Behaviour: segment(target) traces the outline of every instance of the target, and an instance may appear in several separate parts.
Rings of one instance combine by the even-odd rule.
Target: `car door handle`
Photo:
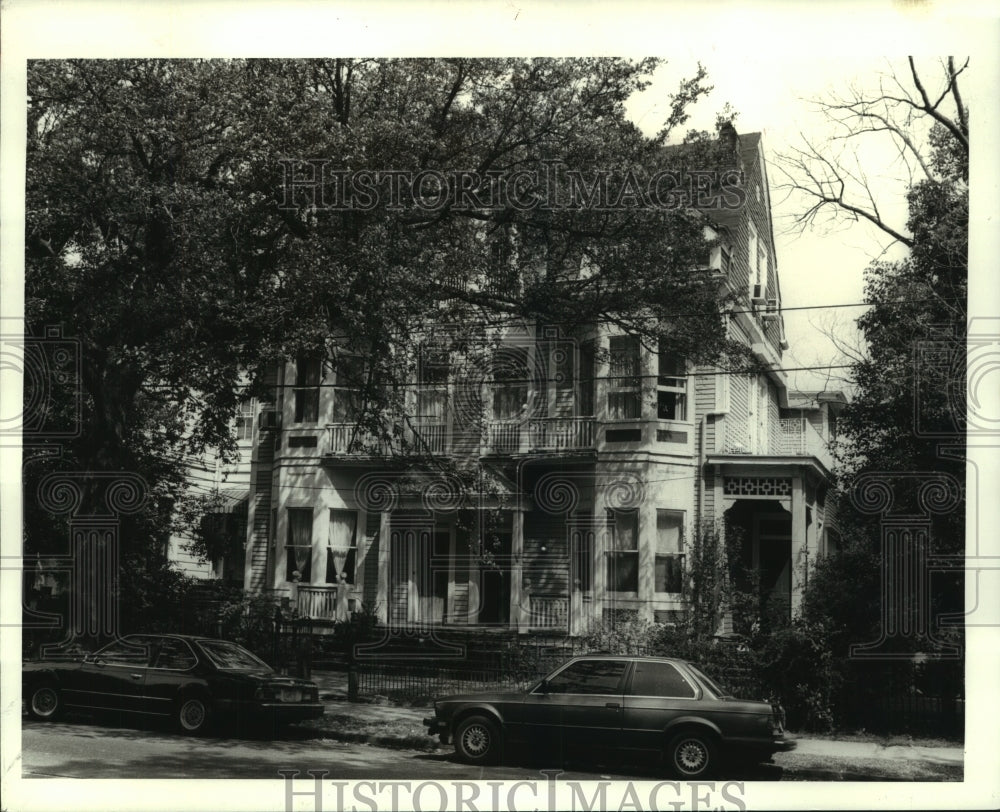
[[[143,675],[140,673],[131,673],[130,676],[133,679],[137,679],[135,680],[141,679]]]
[[[606,708],[616,709],[620,708],[620,704],[618,703],[612,702],[608,702],[604,704]]]

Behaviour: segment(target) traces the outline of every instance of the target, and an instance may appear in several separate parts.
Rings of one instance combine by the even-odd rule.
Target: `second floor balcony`
[[[726,417],[720,445],[723,454],[794,457],[815,457],[829,470],[833,465],[833,458],[828,444],[809,420],[803,417],[783,418],[754,428],[748,421]]]
[[[549,418],[534,418],[522,421],[491,420],[487,422],[483,453],[488,455],[527,454],[535,452],[560,452],[590,450],[595,447],[595,430],[596,422],[593,417],[553,417]]]

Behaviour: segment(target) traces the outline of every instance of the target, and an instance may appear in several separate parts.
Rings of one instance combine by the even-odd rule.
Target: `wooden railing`
[[[332,454],[341,455],[385,454],[390,451],[388,443],[359,428],[356,423],[336,423],[327,425],[328,435],[327,451]]]
[[[297,608],[300,616],[320,620],[345,620],[347,617],[337,618],[337,597],[338,587],[334,585],[299,584],[298,591]],[[347,599],[346,613],[353,611],[354,607],[354,599]]]
[[[568,619],[569,601],[566,596],[536,595],[532,594],[529,598],[529,626],[533,629],[568,629]]]
[[[414,454],[433,454],[437,455],[449,453],[449,435],[447,422],[436,423],[419,421],[412,425],[413,437],[412,443]]]
[[[535,418],[525,422],[489,421],[487,425],[487,452],[504,454],[523,453],[534,451],[567,451],[593,448],[595,440],[595,421],[593,417],[559,417],[555,418]]]
[[[594,444],[595,422],[593,417],[561,417],[530,420],[528,424],[528,441],[530,450],[567,450],[591,448]]]
[[[771,432],[770,449],[766,450],[759,442],[756,447],[752,444],[747,422],[727,417],[724,430],[723,454],[771,454],[777,456],[814,456],[829,468],[832,464],[832,456],[827,444],[809,421],[800,417],[779,419],[777,430]]]

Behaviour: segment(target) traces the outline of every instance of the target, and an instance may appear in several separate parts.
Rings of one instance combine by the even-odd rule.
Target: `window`
[[[528,376],[527,349],[519,347],[505,347],[498,350],[493,357],[493,411],[495,419],[504,420],[518,419],[522,417],[528,401]]]
[[[294,580],[293,575],[297,570],[300,576],[299,581],[308,584],[311,580],[312,532],[313,512],[311,508],[288,508],[288,531],[286,547],[286,580],[290,581]]]
[[[295,406],[294,422],[317,422],[319,409],[319,388],[321,377],[321,360],[317,357],[300,356],[297,360],[294,393]]]
[[[613,336],[610,340],[610,349],[608,383],[608,411],[610,420],[638,419],[641,415],[640,343],[637,336]]]
[[[580,357],[579,364],[579,384],[578,407],[580,416],[593,416],[595,403],[595,342],[591,339],[581,343],[579,353]]]
[[[669,663],[646,661],[639,660],[635,663],[629,694],[633,696],[644,696],[690,698],[694,698],[696,694],[695,688],[678,670],[675,666]]]
[[[357,512],[334,509],[330,509],[329,532],[325,579],[326,583],[339,583],[341,574],[345,575],[345,582],[352,585],[355,581],[355,569],[357,550]]]
[[[749,240],[748,263],[749,277],[748,282],[752,294],[753,287],[759,277],[759,252],[757,231],[753,223],[749,222]]]
[[[765,243],[761,240],[758,259],[758,265],[756,273],[756,283],[762,286],[766,286],[768,271],[768,259],[769,255],[767,247]]]
[[[638,593],[638,554],[639,518],[638,510],[609,510],[607,514],[610,541],[607,553],[607,588],[612,591]]]
[[[364,359],[359,355],[338,354],[334,362],[334,369],[336,382],[333,392],[333,417],[336,422],[356,422],[360,416],[361,408],[361,393],[365,382],[364,371]]]
[[[239,409],[236,422],[236,435],[238,441],[252,439],[253,433],[253,400],[246,400],[241,403]]]
[[[163,640],[154,664],[155,668],[185,670],[193,667],[196,663],[196,659],[187,644],[182,640],[168,638]]]
[[[684,513],[679,511],[657,510],[657,535],[654,578],[656,593],[682,593],[683,564],[684,560],[683,547],[683,533]]]
[[[129,665],[135,667],[148,666],[152,650],[148,639],[131,637],[112,643],[95,653],[94,659],[110,664]]]
[[[621,694],[621,681],[627,665],[626,661],[604,660],[588,660],[574,663],[564,669],[547,682],[549,693],[572,694]]]
[[[687,385],[686,364],[683,357],[670,350],[662,338],[659,343],[658,355],[657,402],[657,418],[663,420],[686,420]]]
[[[421,423],[440,424],[445,422],[448,396],[449,365],[447,353],[426,350],[420,354],[418,362],[418,385],[416,395],[416,420]]]
[[[250,670],[255,671],[263,669],[271,670],[269,666],[250,652],[236,644],[223,641],[200,641],[198,644],[208,657],[219,669],[228,670]]]

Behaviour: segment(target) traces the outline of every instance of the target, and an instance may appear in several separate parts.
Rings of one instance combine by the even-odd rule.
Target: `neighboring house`
[[[224,464],[217,454],[208,454],[189,463],[186,474],[191,494],[209,500],[212,509],[202,518],[202,531],[213,539],[217,548],[229,547],[231,552],[229,556],[220,555],[203,562],[188,549],[192,540],[187,536],[176,534],[171,536],[167,545],[167,557],[177,569],[190,577],[201,579],[218,579],[241,584],[244,576],[244,557],[242,540],[246,539],[246,517],[249,488],[250,461],[255,433],[254,423],[258,408],[256,400],[248,399],[241,404],[235,427],[239,459],[232,463]],[[225,543],[231,539],[236,543]]]
[[[272,372],[276,400],[261,411],[251,464],[245,587],[289,596],[303,615],[333,620],[365,605],[390,627],[412,630],[438,626],[581,634],[595,621],[633,617],[669,622],[683,606],[684,563],[697,524],[726,518],[745,530],[742,554],[769,594],[793,610],[800,599],[807,566],[831,544],[828,492],[831,463],[827,447],[841,395],[790,393],[781,367],[784,338],[768,188],[759,134],[739,136],[731,128],[723,135],[746,174],[747,205],[738,211],[712,212],[705,225],[721,241],[705,271],[743,296],[728,318],[728,330],[774,371],[760,375],[730,374],[707,368],[694,369],[665,346],[652,349],[603,323],[570,337],[537,325],[506,329],[489,361],[471,369],[450,356],[426,352],[419,358],[398,445],[368,437],[351,418],[361,357],[302,358]],[[450,458],[464,471],[478,471],[489,483],[471,496],[427,460]],[[405,465],[407,452],[418,452],[423,465]]]

